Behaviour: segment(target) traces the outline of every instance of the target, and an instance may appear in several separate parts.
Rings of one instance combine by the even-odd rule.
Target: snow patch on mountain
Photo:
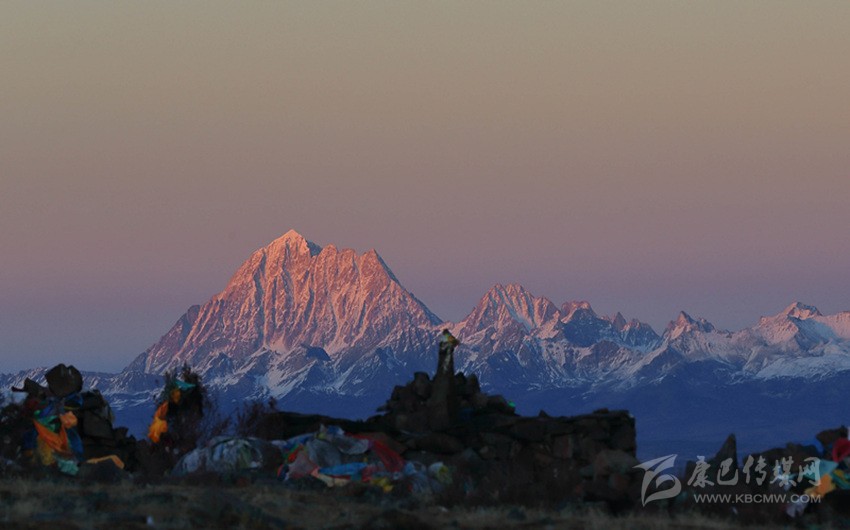
[[[331,245],[320,247],[292,230],[249,256],[221,291],[204,304],[190,307],[166,334],[119,374],[87,374],[87,385],[102,389],[116,408],[148,408],[159,388],[163,374],[189,364],[221,398],[225,407],[271,396],[313,411],[341,409],[365,411],[417,371],[433,371],[436,358],[436,336],[445,326],[462,341],[456,353],[456,368],[476,375],[487,390],[503,393],[544,392],[568,388],[572,395],[590,395],[595,392],[629,392],[666,383],[716,381],[732,384],[793,378],[810,380],[850,370],[850,312],[824,316],[816,307],[795,302],[776,315],[761,318],[756,325],[736,332],[721,330],[703,318],[695,318],[682,311],[660,336],[649,325],[619,314],[599,316],[587,301],[569,301],[560,306],[515,284],[493,286],[461,322],[443,322],[403,286],[374,249],[363,254]],[[37,374],[33,372],[0,377],[7,388]]]

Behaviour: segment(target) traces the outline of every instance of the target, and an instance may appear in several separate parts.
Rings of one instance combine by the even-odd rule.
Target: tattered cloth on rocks
[[[284,462],[277,474],[286,480],[295,480],[312,477],[331,487],[342,486],[353,482],[370,484],[380,487],[386,492],[391,491],[395,483],[407,478],[410,483],[416,482],[420,489],[430,488],[432,483],[424,466],[407,462],[377,436],[366,434],[347,434],[338,426],[321,426],[319,431],[302,435],[283,441],[271,442],[279,448],[284,456]],[[449,471],[438,466],[433,473],[442,476],[444,481],[450,476]],[[409,478],[416,476],[418,481]]]
[[[240,438],[223,436],[214,438],[206,446],[197,448],[183,456],[176,465],[172,473],[176,476],[182,476],[190,473],[201,472],[209,472],[224,473],[260,469],[278,466],[282,460],[279,449],[270,442],[255,438]]]
[[[80,372],[74,367],[61,364],[47,372],[46,377],[48,384],[47,389],[30,379],[26,380],[22,389],[13,388],[13,391],[26,391],[27,395],[23,409],[31,414],[33,429],[22,439],[22,447],[25,457],[30,457],[35,463],[46,466],[54,466],[64,473],[76,474],[78,462],[83,459],[83,444],[77,429],[78,420],[73,411],[79,410],[82,403],[82,398],[79,393],[82,388],[82,378]]]
[[[149,429],[149,438],[155,443],[159,443],[162,435],[168,431],[168,420],[174,417],[178,409],[185,399],[184,396],[189,395],[196,389],[196,385],[175,379],[168,384],[165,393],[166,399],[161,402],[156,411]]]
[[[69,474],[76,474],[77,468],[76,463],[83,458],[83,445],[77,430],[77,418],[71,410],[77,409],[81,401],[79,394],[75,394],[64,398],[49,398],[39,403],[33,414],[34,439],[31,433],[24,449],[33,449],[36,462],[48,467],[55,465],[62,471]]]
[[[98,457],[111,456],[114,462],[127,458],[127,451],[122,451],[120,446],[126,441],[126,430],[115,430],[112,426],[112,413],[102,395],[96,391],[82,391],[83,383],[81,374],[75,367],[60,364],[45,373],[47,388],[30,379],[26,380],[22,388],[13,388],[12,391],[28,393],[23,406],[24,414],[31,418],[33,428],[24,435],[21,445],[25,457],[40,465],[56,467],[65,474],[77,474],[79,463]]]
[[[820,496],[829,494],[837,490],[850,490],[850,475],[850,441],[846,436],[847,432],[846,428],[841,428],[844,436],[835,440],[832,445],[832,452],[824,451],[832,456],[832,461],[822,459],[817,462],[817,466],[811,466],[800,475],[813,482],[813,486],[805,490],[805,494],[812,496]]]
[[[737,455],[737,446],[734,434],[730,435],[718,453],[712,458],[699,457],[700,461],[687,463],[682,482],[682,495],[676,498],[686,506],[697,508],[701,511],[721,514],[733,509],[742,522],[786,521],[785,517],[798,518],[815,517],[822,523],[832,516],[843,516],[842,523],[837,525],[843,527],[850,523],[850,479],[850,443],[846,427],[824,430],[811,440],[802,444],[791,443],[747,455],[739,462]],[[776,495],[776,503],[781,503],[779,509],[771,503],[750,502],[745,500],[759,495]],[[706,498],[716,495],[729,495],[730,500],[722,503],[701,503],[697,500],[700,495]]]
[[[187,453],[178,462],[171,473],[176,476],[207,472],[222,473],[234,473],[277,469],[277,476],[290,481],[308,478],[317,479],[329,487],[341,486],[354,482],[375,485],[386,491],[392,490],[394,484],[404,479],[416,485],[416,491],[432,490],[450,481],[450,472],[441,463],[428,468],[419,463],[407,462],[384,442],[380,434],[350,434],[335,426],[321,426],[319,430],[284,440],[267,441],[256,438],[216,437],[204,446]]]

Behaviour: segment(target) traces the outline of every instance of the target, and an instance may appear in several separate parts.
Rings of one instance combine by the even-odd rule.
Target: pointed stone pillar
[[[439,343],[438,365],[432,388],[432,394],[428,401],[428,421],[430,430],[443,430],[449,427],[456,418],[458,411],[458,402],[454,385],[455,375],[453,353],[460,342],[445,328],[440,336]]]

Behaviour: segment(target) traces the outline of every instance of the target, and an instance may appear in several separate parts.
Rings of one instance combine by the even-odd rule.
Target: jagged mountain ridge
[[[431,370],[435,334],[445,325],[464,343],[457,353],[457,368],[478,374],[484,385],[510,389],[593,386],[631,387],[660,379],[675,369],[694,363],[714,363],[737,378],[797,376],[801,363],[834,370],[850,369],[848,313],[825,317],[813,307],[795,303],[776,316],[762,318],[758,325],[734,333],[717,329],[710,322],[681,313],[660,336],[647,324],[618,315],[598,316],[587,301],[570,301],[558,306],[547,298],[535,296],[518,284],[496,285],[488,291],[465,319],[457,323],[444,323],[400,283],[374,249],[359,256],[354,250],[317,246],[292,230],[251,255],[230,280],[224,290],[202,306],[193,306],[161,340],[135,360],[127,370],[159,374],[189,363],[215,385],[252,396],[272,395],[281,398],[304,391],[353,396],[363,395],[404,380],[415,370]]]
[[[424,362],[425,345],[440,322],[430,310],[403,287],[374,249],[360,255],[350,249],[339,250],[331,244],[321,249],[293,230],[266,246],[254,252],[232,277],[223,291],[202,306],[193,306],[164,337],[136,359],[127,370],[160,373],[188,364],[219,386],[251,388],[252,394],[275,393],[286,394],[302,385],[334,386],[343,374],[350,391],[369,377],[387,376],[404,359],[417,365]]]
[[[435,338],[441,327],[449,327],[463,342],[456,355],[457,369],[477,374],[486,390],[513,395],[547,396],[539,403],[530,397],[527,404],[560,412],[583,403],[598,402],[605,393],[633,394],[643,388],[725,385],[796,378],[814,381],[850,370],[850,312],[824,316],[815,307],[794,303],[777,315],[761,318],[755,326],[734,332],[720,330],[707,321],[682,313],[659,335],[647,324],[620,315],[599,316],[586,301],[570,301],[559,306],[544,297],[536,297],[518,284],[496,285],[488,291],[465,319],[457,323],[443,322],[401,284],[374,249],[359,256],[354,250],[315,245],[293,230],[250,255],[221,292],[204,304],[191,307],[166,334],[118,375],[97,374],[89,384],[103,390],[117,410],[147,407],[161,375],[188,362],[227,405],[274,395],[291,409],[365,416],[384,400],[392,386],[406,382],[415,370],[434,371]],[[2,377],[6,387],[22,375]],[[570,403],[551,400],[557,394]]]
[[[202,306],[192,306],[161,340],[137,358],[125,371],[161,374],[187,363],[202,374],[209,383],[235,397],[290,396],[305,392],[353,396],[379,392],[408,377],[414,370],[432,370],[434,337],[441,327],[450,327],[465,342],[458,354],[458,368],[478,373],[484,383],[497,383],[506,369],[498,360],[503,352],[516,362],[509,370],[515,383],[524,379],[530,386],[567,384],[579,374],[584,380],[608,371],[583,369],[586,364],[602,365],[617,355],[622,363],[659,345],[661,339],[647,324],[621,317],[598,317],[587,302],[569,302],[559,307],[547,299],[534,296],[519,285],[496,286],[486,294],[468,317],[458,324],[442,323],[423,303],[405,289],[374,249],[358,256],[354,250],[317,246],[292,230],[250,256],[228,282],[224,290]],[[565,353],[590,348],[577,354],[578,371],[569,369]]]

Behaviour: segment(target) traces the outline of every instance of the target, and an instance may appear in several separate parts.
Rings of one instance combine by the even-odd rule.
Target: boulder
[[[547,431],[546,427],[548,422],[534,418],[520,420],[510,428],[510,434],[516,439],[529,442],[538,442],[542,441]]]
[[[59,364],[47,372],[45,376],[50,392],[57,397],[62,398],[82,391],[83,385],[82,374],[73,366],[67,366],[63,364]]]
[[[634,467],[640,463],[635,456],[620,450],[604,449],[596,454],[593,461],[593,473],[595,479],[603,477],[607,477],[613,474],[626,474],[634,472]]]
[[[457,438],[444,433],[434,432],[429,433],[422,437],[414,439],[414,448],[420,450],[426,451],[439,454],[455,454],[464,451],[464,445]]]
[[[496,412],[506,414],[514,414],[514,408],[509,405],[507,401],[503,396],[499,395],[490,396],[487,401],[486,407]]]
[[[478,410],[482,409],[486,407],[488,402],[488,396],[478,391],[469,398],[470,403],[474,410]]]
[[[482,458],[489,459],[497,458],[501,460],[507,460],[515,456],[520,448],[520,444],[511,437],[506,435],[495,433],[481,433],[480,438],[483,444],[479,452]]]
[[[569,435],[557,436],[552,441],[552,452],[554,457],[565,460],[573,458],[574,450],[574,437]]]
[[[421,372],[415,372],[412,384],[414,394],[419,398],[425,400],[429,398],[431,394],[431,381],[427,373]]]

